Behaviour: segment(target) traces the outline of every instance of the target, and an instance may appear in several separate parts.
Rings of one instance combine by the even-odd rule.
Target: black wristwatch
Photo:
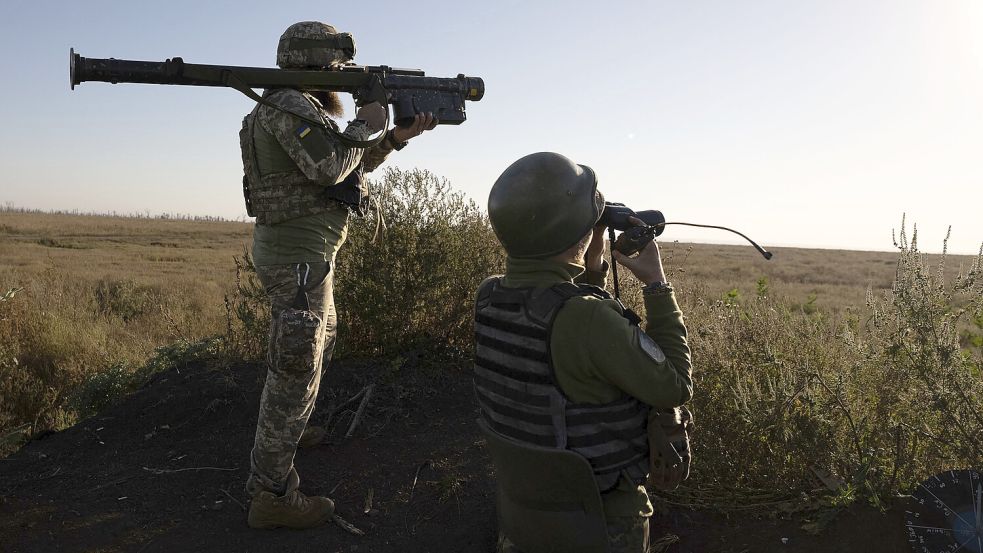
[[[408,143],[408,141],[397,142],[394,134],[395,128],[388,130],[386,138],[387,143],[391,146],[393,150],[398,151],[402,150]]]

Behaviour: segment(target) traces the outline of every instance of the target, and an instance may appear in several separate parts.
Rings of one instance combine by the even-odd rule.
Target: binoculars
[[[648,210],[636,212],[621,203],[606,202],[605,206],[598,224],[607,226],[612,239],[612,248],[628,256],[633,255],[642,249],[657,236],[662,234],[666,220],[661,211],[655,210]],[[629,217],[634,217],[642,221],[645,225],[639,226],[629,221]],[[621,235],[615,240],[613,236],[615,230],[621,231]]]
[[[723,230],[739,235],[751,244],[766,260],[770,260],[773,255],[742,233],[733,229],[721,226],[681,222],[666,222],[665,218],[661,211],[655,210],[649,210],[636,212],[620,203],[606,202],[598,223],[607,226],[613,250],[616,250],[627,256],[633,255],[642,249],[657,236],[661,235],[666,225],[670,224]],[[638,225],[629,221],[629,217],[634,217],[642,221],[643,225]],[[615,239],[615,231],[621,231],[621,235]]]
[[[636,226],[629,221],[629,217],[635,217],[641,220],[645,225],[658,227],[656,236],[660,235],[665,227],[659,226],[666,222],[665,218],[661,211],[655,210],[649,210],[636,212],[621,203],[606,202],[601,216],[597,224],[605,226],[623,232]]]

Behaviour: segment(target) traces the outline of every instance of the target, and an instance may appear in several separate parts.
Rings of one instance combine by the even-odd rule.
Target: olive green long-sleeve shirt
[[[557,381],[561,389],[572,402],[600,404],[608,403],[628,394],[655,408],[661,409],[679,406],[692,398],[692,382],[690,356],[682,314],[671,292],[644,295],[646,314],[644,336],[622,316],[622,309],[618,301],[576,296],[565,303],[555,318],[550,339],[551,355]],[[587,272],[581,265],[544,260],[509,258],[502,284],[507,287],[549,286],[566,280],[604,285],[604,273]],[[616,489],[602,496],[607,517],[651,516],[652,508],[645,489],[623,478]],[[665,355],[661,355],[648,344],[642,345],[649,337]]]

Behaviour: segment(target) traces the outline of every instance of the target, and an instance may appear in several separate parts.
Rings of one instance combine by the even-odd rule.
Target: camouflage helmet
[[[600,218],[604,205],[603,198],[597,190],[597,180],[592,169],[575,163],[566,157],[553,152],[538,152],[521,158],[509,166],[494,183],[489,196],[488,211],[490,220],[496,235],[509,255],[518,258],[544,258],[559,254],[573,246],[588,233]]]
[[[297,22],[288,27],[280,37],[277,50],[277,65],[283,69],[296,69],[319,68],[351,61],[355,53],[355,45],[352,36],[347,33],[338,33],[333,26],[315,21]]]

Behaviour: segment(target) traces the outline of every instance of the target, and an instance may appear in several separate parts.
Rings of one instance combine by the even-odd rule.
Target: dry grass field
[[[960,465],[983,454],[983,275],[978,258],[949,256],[941,279],[935,268],[940,256],[924,255],[904,242],[896,253],[773,248],[774,258],[766,262],[749,246],[674,243],[670,233],[661,241],[666,265],[687,319],[696,370],[693,409],[703,424],[696,452],[702,461],[695,475],[707,490],[751,490],[767,487],[786,498],[815,489],[815,469],[840,475],[850,485],[834,491],[847,503],[857,497],[885,497],[941,468]],[[22,441],[16,436],[63,428],[117,400],[137,383],[126,376],[156,365],[154,359],[180,357],[199,344],[217,344],[221,368],[246,359],[258,362],[265,342],[261,299],[244,273],[237,287],[237,262],[250,247],[251,225],[246,223],[42,214],[7,210],[0,215],[0,451]],[[406,359],[470,348],[470,293],[483,276],[501,270],[502,259],[482,211],[428,171],[389,171],[377,185],[389,230],[376,241],[371,222],[356,222],[338,260],[336,279],[340,325],[339,355],[384,356],[396,367]],[[638,305],[638,288],[624,280],[626,302]],[[714,495],[687,499],[719,505]],[[769,237],[755,236],[767,248]]]
[[[81,372],[99,370],[118,362],[133,366],[144,361],[156,348],[179,339],[195,340],[224,331],[226,324],[225,296],[234,288],[235,259],[251,246],[250,223],[32,213],[0,211],[0,293],[15,289],[17,300],[52,319],[49,326],[57,334],[65,334]],[[665,242],[662,249],[674,281],[688,289],[694,284],[713,297],[723,297],[732,290],[745,297],[754,297],[765,277],[769,293],[794,305],[833,312],[863,305],[867,289],[886,290],[892,285],[897,259],[896,253],[778,248],[772,261],[765,261],[749,247]]]
[[[127,374],[144,364],[157,348],[182,339],[192,341],[218,332],[225,326],[224,297],[235,274],[234,255],[240,255],[250,236],[250,226],[244,223],[205,222],[32,213],[0,211],[0,295],[9,295],[0,307],[0,381],[0,439],[12,429],[34,432],[73,424],[77,411],[66,406],[90,376],[109,370]]]
[[[38,314],[49,318],[53,335],[64,335],[75,358],[72,370],[97,371],[117,363],[133,366],[143,362],[156,348],[179,339],[191,341],[222,332],[227,324],[224,298],[234,289],[235,260],[251,247],[250,223],[0,211],[0,293],[17,289],[16,298]],[[867,290],[879,293],[890,290],[897,265],[898,253],[789,248],[772,248],[775,257],[768,262],[747,246],[680,243],[662,240],[663,255],[672,280],[682,289],[697,290],[708,298],[754,297],[767,286],[767,294],[790,306],[833,314],[864,307]],[[969,266],[973,258],[950,256],[949,267]]]
[[[744,297],[757,295],[759,281],[767,287],[770,295],[794,304],[809,305],[828,312],[835,312],[864,305],[867,289],[877,292],[889,290],[894,279],[898,256],[896,252],[877,252],[819,249],[789,248],[769,248],[775,257],[766,261],[749,246],[667,243],[663,242],[665,263],[676,281],[688,281],[706,289],[716,295],[724,295],[735,288]],[[954,267],[961,261],[970,262],[971,257],[964,260],[950,259]]]
[[[99,331],[103,352],[92,352],[93,358],[100,353],[109,361],[142,362],[156,347],[180,338],[194,338],[218,332],[225,324],[224,298],[236,274],[233,256],[240,256],[250,242],[251,225],[243,223],[193,221],[8,212],[0,212],[0,290],[22,289],[16,294],[33,307],[46,311],[77,332]]]
[[[120,283],[138,289],[154,300],[144,312],[156,320],[143,320],[142,334],[154,345],[183,336],[193,337],[219,332],[225,323],[224,295],[231,290],[235,273],[234,259],[250,247],[252,225],[247,223],[54,214],[0,211],[0,289],[24,288],[21,294],[38,297],[53,291],[47,285],[84,294],[85,289],[94,292],[108,283]],[[868,287],[876,292],[889,290],[894,279],[898,255],[894,252],[884,252],[791,248],[770,248],[776,256],[770,261],[763,260],[752,248],[738,245],[691,244],[662,240],[663,257],[676,283],[697,283],[715,295],[723,296],[736,288],[742,295],[753,296],[764,276],[771,295],[797,303],[813,303],[816,308],[833,312],[863,305]],[[969,266],[972,256],[949,256],[949,267]],[[925,256],[932,263],[937,256]]]

